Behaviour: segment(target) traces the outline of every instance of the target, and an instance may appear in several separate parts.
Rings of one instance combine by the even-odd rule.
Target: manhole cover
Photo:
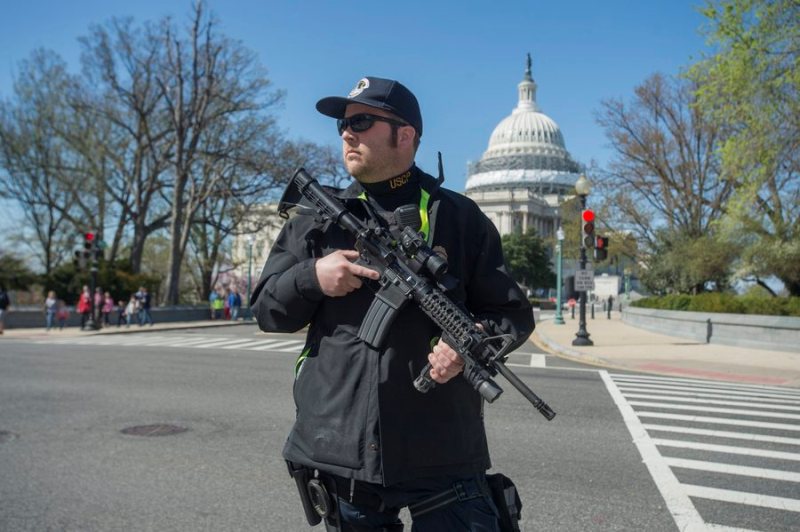
[[[18,435],[10,431],[2,430],[0,430],[0,444],[10,441],[17,438],[19,436]]]
[[[144,425],[128,427],[121,430],[121,433],[129,435],[140,436],[164,436],[177,434],[185,432],[189,430],[188,428],[169,424],[152,424],[150,425]]]

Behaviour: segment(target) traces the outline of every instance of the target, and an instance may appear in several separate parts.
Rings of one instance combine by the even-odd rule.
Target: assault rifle
[[[484,399],[491,403],[504,392],[492,378],[499,372],[548,420],[552,420],[556,413],[503,363],[514,344],[514,338],[508,334],[493,336],[476,325],[476,320],[464,309],[448,297],[445,292],[453,285],[453,279],[447,275],[447,261],[429,247],[420,234],[409,224],[391,231],[381,227],[374,227],[364,223],[346,209],[344,204],[328,192],[301,167],[291,179],[277,209],[281,216],[288,219],[288,210],[298,205],[303,198],[310,203],[314,213],[323,221],[334,223],[355,237],[355,249],[361,254],[358,263],[376,270],[380,275],[378,290],[359,331],[359,337],[371,346],[377,348],[381,347],[393,321],[405,305],[412,300],[442,331],[442,340],[459,353],[465,363],[462,375]],[[414,382],[415,388],[424,394],[437,384],[430,377],[431,367],[428,363]],[[418,206],[404,211],[402,206],[395,213],[396,219],[407,219],[408,214],[418,211]]]

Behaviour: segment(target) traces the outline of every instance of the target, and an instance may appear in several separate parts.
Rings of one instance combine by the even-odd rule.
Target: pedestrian
[[[53,290],[49,291],[44,305],[44,309],[46,320],[46,330],[49,331],[54,325],[56,317],[57,307],[58,301],[56,297],[56,293]]]
[[[137,293],[136,297],[137,297],[139,312],[139,325],[144,326],[145,324],[154,325],[150,311],[151,305],[151,296],[148,291],[147,288],[142,286]]]
[[[110,316],[114,309],[114,300],[111,295],[107,290],[104,294],[104,297],[102,309],[102,321],[105,326],[111,326]]]
[[[118,311],[117,327],[120,327],[123,323],[127,323],[126,303],[122,300],[119,300],[117,305]]]
[[[227,288],[223,297],[223,317],[226,321],[231,319],[231,309],[230,305],[231,297],[231,290]]]
[[[91,294],[88,286],[84,285],[81,292],[77,305],[77,311],[81,316],[81,330],[86,329],[86,324],[89,319],[91,310]]]
[[[223,318],[224,306],[224,302],[225,298],[221,287],[216,293],[213,302],[213,313],[214,319],[218,320]]]
[[[216,316],[216,301],[218,297],[217,289],[212,289],[209,295],[209,299],[210,319],[214,320]]]
[[[66,324],[69,317],[69,310],[64,301],[62,300],[58,300],[56,317],[59,325],[59,330],[63,330],[63,329]]]
[[[126,323],[126,327],[130,327],[132,322],[138,314],[138,301],[135,294],[132,294],[125,308]]]
[[[0,283],[0,335],[2,335],[4,331],[4,324],[5,316],[10,308],[10,299],[4,285]]]
[[[232,288],[228,298],[228,305],[230,309],[230,319],[233,321],[237,321],[240,310],[241,304],[241,297],[236,288]]]
[[[413,304],[403,307],[379,349],[359,339],[358,329],[373,299],[378,272],[354,262],[360,255],[353,249],[353,238],[338,226],[301,213],[287,220],[271,251],[255,289],[252,309],[262,331],[294,332],[308,326],[306,344],[295,366],[296,420],[282,451],[291,467],[320,476],[323,484],[336,487],[342,530],[402,530],[399,509],[409,506],[415,532],[498,530],[499,509],[491,497],[485,474],[491,465],[483,418],[483,399],[462,376],[464,360],[440,338],[441,330]],[[421,229],[430,246],[449,258],[449,272],[459,283],[449,294],[474,314],[488,332],[512,335],[514,348],[524,343],[533,329],[532,307],[504,264],[500,236],[492,223],[469,198],[438,186],[442,183],[417,167],[413,162],[423,129],[420,110],[415,96],[397,81],[371,77],[361,79],[347,98],[331,97],[320,100],[316,107],[320,113],[335,118],[343,147],[344,166],[355,181],[337,195],[352,214],[371,226],[387,229],[400,223],[392,214],[398,206],[412,205],[423,220]],[[412,382],[430,361],[430,377],[438,384],[424,395],[416,390]]]

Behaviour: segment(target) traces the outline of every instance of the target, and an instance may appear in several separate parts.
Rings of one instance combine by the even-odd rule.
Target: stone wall
[[[762,349],[787,351],[800,353],[800,318],[796,317],[675,311],[629,307],[623,309],[623,321],[633,326],[659,333],[687,338],[698,341],[719,344]]]

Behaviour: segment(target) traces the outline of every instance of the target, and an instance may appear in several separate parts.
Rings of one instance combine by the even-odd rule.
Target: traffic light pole
[[[571,345],[578,346],[590,346],[595,344],[589,339],[589,334],[586,327],[586,316],[587,294],[586,290],[580,290],[579,313],[579,329]],[[587,261],[586,247],[582,242],[580,254],[580,269],[585,271]],[[582,210],[586,210],[586,194],[580,196]]]

